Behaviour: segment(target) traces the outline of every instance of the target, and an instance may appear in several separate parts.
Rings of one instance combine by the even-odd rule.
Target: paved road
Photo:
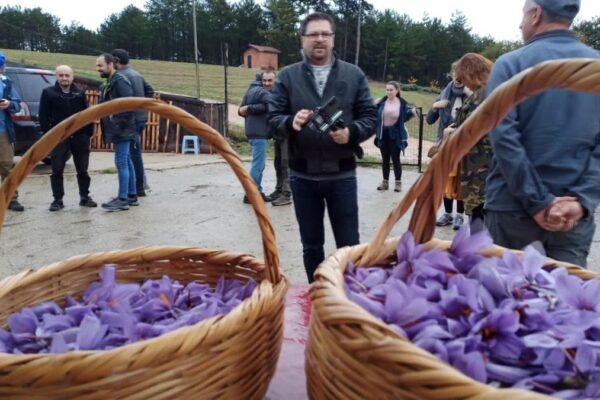
[[[108,213],[101,209],[84,209],[77,206],[78,199],[76,181],[72,164],[67,167],[65,209],[54,214],[48,211],[51,198],[48,167],[40,165],[21,187],[21,199],[27,209],[24,213],[8,212],[0,240],[0,278],[28,268],[35,268],[79,254],[152,245],[190,245],[208,248],[217,248],[240,252],[247,252],[261,256],[262,246],[256,220],[250,206],[243,204],[241,187],[228,166],[216,155],[203,155],[146,154],[147,173],[152,190],[148,197],[141,199],[141,206],[122,213]],[[359,182],[360,228],[361,240],[366,241],[374,236],[378,227],[402,195],[391,191],[379,192],[375,189],[380,180],[379,169],[360,168],[358,172]],[[282,267],[291,282],[305,282],[300,241],[292,206],[274,207],[269,205],[268,209],[276,232]],[[92,195],[99,203],[115,195],[117,185],[111,153],[93,153],[91,162],[92,176]],[[271,162],[265,172],[265,186],[267,191],[273,188],[275,177]],[[600,246],[596,237],[589,265],[600,265]],[[331,229],[326,227],[327,254],[335,250]],[[404,171],[404,184],[406,188],[419,176],[416,172]],[[451,229],[443,228],[436,231],[436,237],[450,239],[454,233]],[[408,221],[405,217],[394,230],[393,235],[397,236],[406,230]]]

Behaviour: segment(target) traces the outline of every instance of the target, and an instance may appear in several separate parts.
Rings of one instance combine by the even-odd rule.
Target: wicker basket
[[[193,326],[180,329],[156,338],[139,342],[108,351],[80,351],[57,355],[18,355],[0,354],[0,398],[37,399],[217,399],[263,399],[275,370],[282,341],[284,300],[288,282],[280,272],[274,232],[261,196],[238,156],[220,134],[184,111],[156,100],[124,98],[90,108],[66,120],[43,137],[23,158],[0,188],[0,223],[3,219],[7,205],[17,187],[39,162],[61,141],[86,124],[101,117],[119,112],[143,109],[157,113],[178,123],[207,142],[225,158],[242,184],[255,211],[262,236],[265,261],[260,260],[250,255],[218,250],[183,247],[150,247],[77,256],[36,270],[25,271],[0,282],[0,322],[5,325],[8,316],[26,306],[45,301],[61,301],[66,295],[80,295],[92,281],[97,281],[100,268],[105,263],[116,264],[118,282],[141,282],[148,278],[156,279],[166,275],[185,283],[193,281],[215,284],[221,276],[243,280],[255,279],[259,284],[250,297],[228,314],[215,317]]]
[[[395,251],[399,238],[386,240],[393,226],[416,201],[409,227],[417,242],[424,243],[426,248],[448,249],[450,243],[431,239],[434,232],[436,213],[442,199],[444,186],[450,170],[455,167],[468,150],[501,121],[514,106],[529,96],[537,94],[548,88],[563,88],[600,94],[600,60],[573,60],[544,63],[515,77],[500,87],[474,113],[448,141],[444,143],[424,174],[420,176],[401,202],[390,214],[371,243],[341,249],[322,263],[316,272],[316,279],[310,290],[313,308],[306,354],[306,370],[309,395],[311,399],[510,399],[544,399],[548,397],[532,392],[509,389],[497,389],[475,381],[393,332],[387,325],[347,299],[343,287],[343,276],[347,263],[351,260],[356,266],[389,265],[395,258]],[[599,275],[576,266],[547,259],[547,268],[566,267],[570,273],[585,279],[595,279]],[[495,246],[486,255],[500,255],[507,250]]]

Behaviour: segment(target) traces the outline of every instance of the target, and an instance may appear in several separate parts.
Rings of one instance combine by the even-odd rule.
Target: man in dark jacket
[[[16,94],[12,89],[12,81],[7,77],[3,75],[5,64],[5,58],[4,54],[0,52],[0,177],[2,181],[9,175],[13,165],[14,154],[15,130],[14,125],[11,119],[11,114],[17,114],[21,109],[20,100]],[[20,212],[24,211],[24,207],[18,202],[18,192],[16,192],[9,204],[8,209]]]
[[[262,178],[266,159],[268,144],[268,126],[267,122],[268,102],[268,97],[274,83],[275,77],[275,73],[270,71],[258,74],[243,98],[242,103],[238,111],[239,115],[245,118],[245,134],[249,141],[252,148],[252,162],[250,172],[251,176],[257,185],[264,201],[270,201],[271,199],[264,195],[262,188]],[[244,203],[249,203],[248,199],[244,195]]]
[[[152,98],[154,95],[154,90],[147,82],[142,75],[132,68],[129,64],[129,53],[123,49],[114,49],[111,54],[115,57],[115,68],[128,79],[132,85],[134,97],[145,97]],[[147,122],[148,111],[135,111],[135,120],[136,138],[132,143],[132,147],[130,151],[132,161],[134,166],[136,178],[137,192],[138,196],[145,197],[145,177],[144,166],[142,157],[141,138],[142,134]]]
[[[101,123],[103,133],[107,141],[114,145],[115,157],[115,164],[117,169],[119,182],[118,196],[106,203],[101,206],[109,211],[129,210],[129,206],[137,206],[136,176],[130,154],[131,143],[136,137],[134,112],[124,112],[102,118]],[[106,82],[101,87],[100,103],[124,97],[133,97],[133,90],[130,81],[116,70],[114,63],[114,58],[111,54],[105,53],[97,58],[96,65],[97,70],[102,78],[106,78]]]
[[[89,207],[94,207],[98,205],[89,197],[90,178],[88,171],[90,148],[90,138],[93,132],[93,125],[88,125],[62,142],[51,153],[52,174],[50,179],[54,200],[51,204],[49,210],[56,211],[64,208],[63,198],[64,194],[63,174],[65,166],[71,152],[72,153],[77,175],[80,199],[80,206]],[[39,110],[39,119],[42,132],[46,133],[61,122],[72,115],[84,110],[88,107],[87,99],[83,90],[73,84],[74,77],[72,69],[66,65],[56,66],[56,85],[45,88],[41,94]]]
[[[324,213],[326,205],[338,248],[359,243],[357,186],[355,154],[358,150],[360,142],[367,140],[374,132],[377,118],[376,111],[366,77],[358,67],[335,58],[333,52],[335,24],[328,14],[315,13],[306,17],[301,26],[304,60],[283,69],[280,73],[269,101],[269,121],[276,136],[289,139],[290,184],[303,247],[304,264],[309,281],[312,282],[315,269],[324,258]],[[345,128],[337,129],[322,133],[309,122],[316,107],[323,104],[333,96],[337,97],[337,108],[342,111]]]

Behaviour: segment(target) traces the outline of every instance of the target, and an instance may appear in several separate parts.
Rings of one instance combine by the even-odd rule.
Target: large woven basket
[[[451,243],[431,239],[434,232],[436,213],[442,199],[445,183],[450,171],[475,144],[501,121],[514,106],[530,96],[551,88],[563,88],[600,94],[600,60],[575,60],[569,61],[547,62],[517,76],[497,89],[441,148],[424,174],[420,176],[401,202],[390,214],[371,243],[341,249],[322,263],[316,272],[315,281],[311,287],[312,310],[309,338],[306,354],[306,372],[310,399],[503,399],[544,399],[548,397],[532,392],[509,389],[497,389],[475,381],[398,335],[385,324],[348,299],[343,289],[343,275],[348,262],[352,261],[356,266],[391,265],[395,258],[395,251],[399,238],[386,240],[393,226],[416,201],[409,227],[418,242],[425,243],[426,248],[448,249]],[[570,273],[585,279],[595,279],[599,275],[576,266],[547,259],[547,268],[566,267]],[[496,247],[488,251],[487,255],[501,255],[506,249]]]
[[[251,297],[226,315],[215,317],[190,327],[183,328],[162,336],[107,351],[80,351],[57,355],[20,355],[0,354],[0,398],[45,399],[263,399],[275,370],[282,341],[284,300],[288,282],[280,272],[274,232],[261,196],[238,156],[220,134],[184,111],[156,100],[124,98],[90,108],[66,120],[44,136],[22,159],[0,188],[0,223],[4,217],[9,200],[18,186],[39,162],[61,141],[86,124],[103,116],[125,111],[144,110],[155,112],[176,122],[208,143],[224,157],[243,186],[256,214],[263,241],[264,261],[249,255],[220,250],[185,247],[149,247],[79,256],[35,270],[29,270],[0,281],[0,323],[5,326],[7,317],[23,307],[46,301],[60,301],[68,295],[79,296],[91,282],[97,281],[100,267],[107,263],[116,264],[118,282],[139,282],[149,278],[157,279],[166,274],[182,283],[193,281],[215,284],[219,278],[247,280],[251,278],[259,282]]]

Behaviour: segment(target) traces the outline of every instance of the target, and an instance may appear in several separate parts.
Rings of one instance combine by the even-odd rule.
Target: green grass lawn
[[[143,60],[132,60],[130,64],[145,77],[155,90],[185,95],[196,96],[196,90],[195,67],[193,63]],[[95,79],[100,79],[95,68],[96,56],[89,56],[55,53],[47,53],[4,49],[0,49],[10,61],[35,67],[52,70],[59,64],[66,64],[72,67],[77,76]],[[200,82],[200,97],[206,99],[224,101],[224,66],[203,64],[199,66]],[[254,78],[257,71],[243,68],[229,67],[228,72],[229,103],[239,104],[249,84]],[[435,100],[436,96],[430,94],[415,92],[403,92],[402,96],[408,101],[427,110]],[[372,82],[371,87],[373,98],[380,98],[385,95],[385,84],[378,82]]]

